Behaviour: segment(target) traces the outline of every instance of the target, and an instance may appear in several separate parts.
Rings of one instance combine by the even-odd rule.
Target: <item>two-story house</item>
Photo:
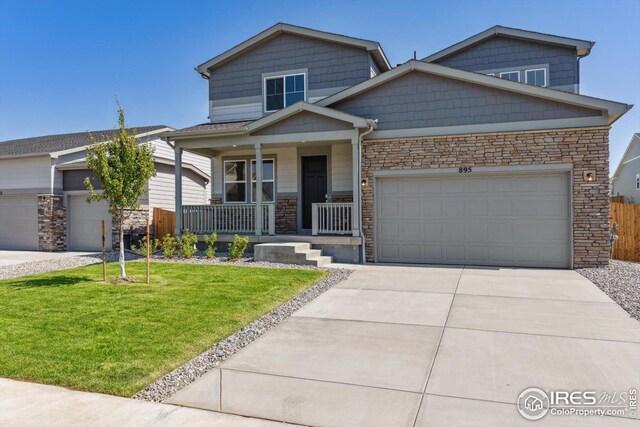
[[[608,215],[609,211],[608,128],[632,106],[579,94],[579,61],[590,53],[593,42],[497,26],[430,56],[392,67],[379,43],[286,24],[278,24],[199,65],[195,70],[209,81],[209,122],[164,134],[175,146],[175,165],[186,151],[211,157],[211,204],[199,206],[181,204],[181,180],[176,180],[177,234],[187,229],[200,233],[217,231],[223,241],[235,233],[252,234],[251,242],[307,242],[340,261],[571,267],[607,264],[609,255]]]

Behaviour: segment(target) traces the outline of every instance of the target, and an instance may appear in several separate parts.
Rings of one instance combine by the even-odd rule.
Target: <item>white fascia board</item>
[[[387,59],[378,42],[341,35],[283,23],[278,23],[230,49],[197,66],[195,70],[203,76],[209,78],[209,68],[223,63],[246,50],[281,33],[286,33],[324,40],[335,43],[363,48],[371,52],[375,52],[381,61],[390,69],[391,67]]]
[[[499,89],[573,105],[605,111],[616,119],[630,109],[632,105],[551,89],[508,80],[473,72],[466,71],[416,60],[411,60],[392,70],[319,101],[314,105],[327,106],[360,93],[412,71],[420,71],[435,75],[478,84]]]
[[[625,160],[632,148],[635,143],[640,143],[640,133],[635,133],[629,143],[617,167],[613,176],[612,175],[612,179],[616,179],[620,172],[624,164],[626,163]],[[636,159],[632,159],[629,161],[631,161]]]
[[[571,47],[575,48],[578,56],[582,57],[588,55],[595,42],[541,33],[513,28],[499,26],[495,26],[484,31],[446,48],[422,59],[423,61],[430,62],[436,61],[472,46],[494,36],[501,35],[509,37],[534,41],[543,43]]]
[[[303,101],[300,101],[288,107],[287,107],[253,122],[246,127],[249,132],[253,132],[269,126],[291,117],[299,113],[304,111],[327,117],[352,124],[356,128],[368,128],[369,126],[367,119],[336,110]]]

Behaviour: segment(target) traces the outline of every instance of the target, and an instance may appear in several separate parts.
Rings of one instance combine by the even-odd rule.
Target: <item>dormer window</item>
[[[503,79],[519,82],[520,80],[520,75],[519,71],[509,71],[505,72],[500,72],[499,77]]]
[[[306,85],[304,73],[296,73],[276,76],[264,77],[264,108],[265,112],[271,112],[279,110],[295,103],[299,101],[306,100]]]
[[[546,69],[542,68],[543,69],[533,69],[525,71],[526,83],[528,84],[540,86],[544,87],[547,86],[546,81]]]

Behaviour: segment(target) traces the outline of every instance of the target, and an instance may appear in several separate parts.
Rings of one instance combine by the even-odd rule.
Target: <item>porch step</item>
[[[254,259],[257,261],[276,262],[280,263],[302,265],[310,265],[318,267],[330,265],[332,261],[332,257],[322,255],[322,251],[317,249],[311,249],[311,243],[270,243],[258,244],[254,246]]]

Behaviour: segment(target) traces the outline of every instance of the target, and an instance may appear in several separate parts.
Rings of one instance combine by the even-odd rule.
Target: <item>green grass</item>
[[[0,376],[130,397],[141,389],[318,281],[326,274],[320,271],[219,266],[173,263],[151,263],[151,286],[144,284],[145,263],[127,263],[128,275],[136,276],[140,283],[130,284],[106,284],[102,282],[102,265],[97,265],[0,281]],[[113,278],[118,275],[118,264],[108,265],[108,275]]]

